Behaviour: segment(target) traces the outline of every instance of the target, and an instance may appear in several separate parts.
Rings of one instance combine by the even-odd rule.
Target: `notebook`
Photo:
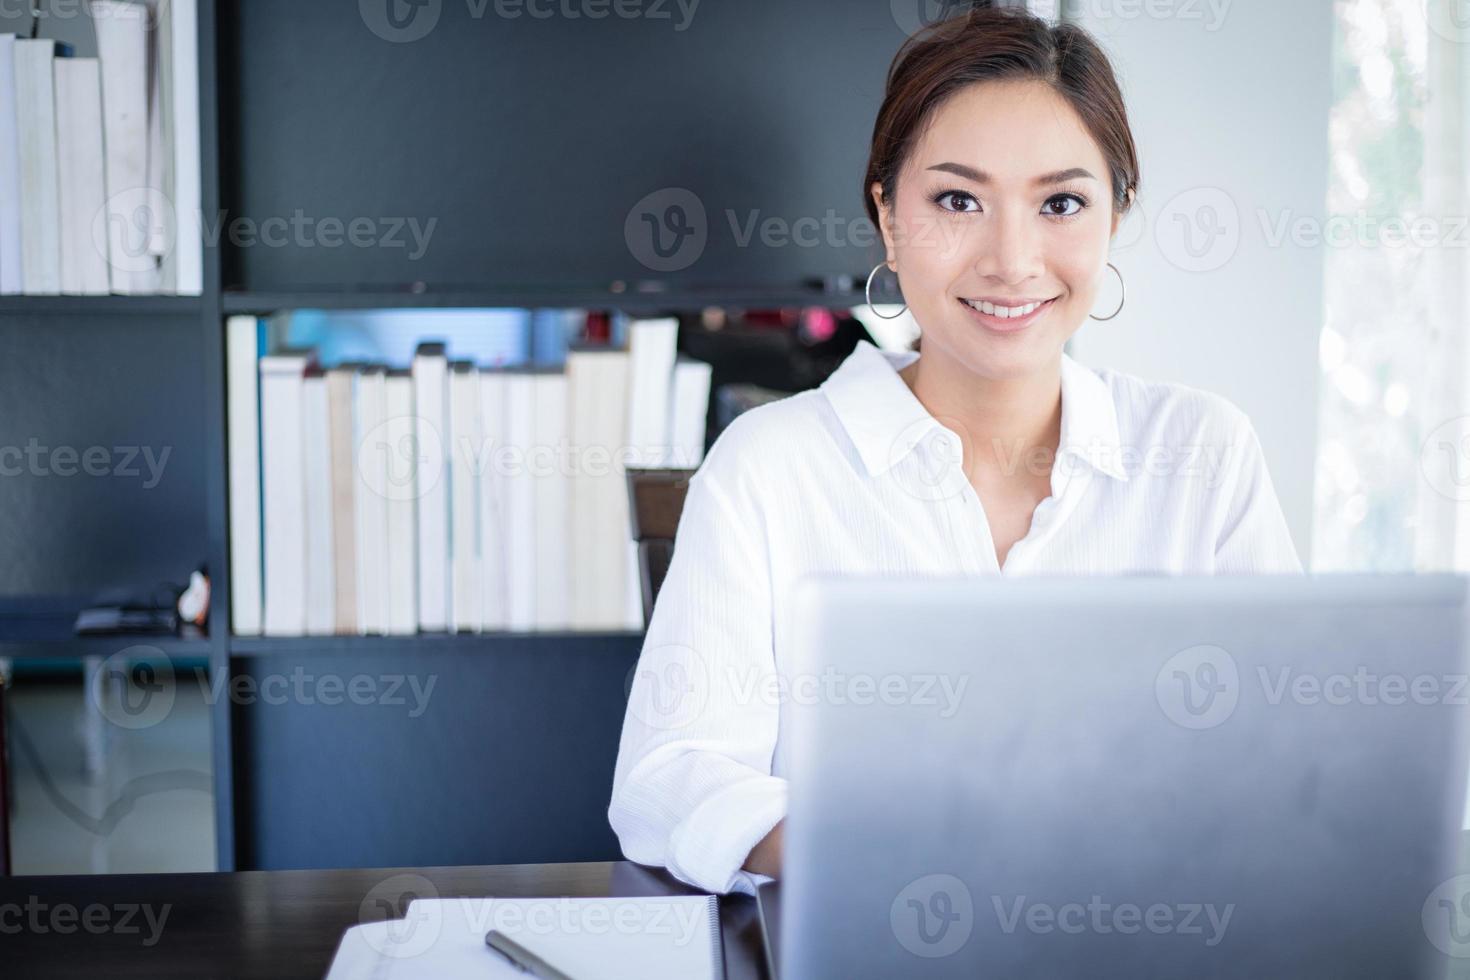
[[[523,980],[526,976],[484,943],[486,933],[495,928],[576,980],[647,980],[667,977],[682,980],[722,980],[724,974],[717,899],[714,895],[671,897],[585,898],[477,898],[421,899],[410,902],[402,918],[349,927],[342,939],[325,980],[494,980],[500,978]]]

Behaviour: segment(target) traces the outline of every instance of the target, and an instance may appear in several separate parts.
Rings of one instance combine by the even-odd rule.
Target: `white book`
[[[536,483],[530,472],[530,457],[535,448],[534,412],[535,402],[534,375],[525,370],[507,373],[507,390],[505,444],[508,450],[503,532],[506,544],[505,572],[507,600],[507,629],[514,631],[531,631],[536,627],[537,548],[536,537]]]
[[[94,58],[61,58],[54,61],[61,261],[60,272],[60,292],[70,295],[106,295],[109,291],[109,269],[105,251],[93,242],[93,225],[105,206],[104,156],[99,62]]]
[[[23,289],[21,255],[21,149],[18,131],[15,54],[17,37],[13,34],[0,34],[0,294],[19,294]]]
[[[486,452],[480,475],[479,496],[480,514],[479,518],[482,592],[481,607],[482,626],[485,631],[503,631],[509,628],[507,587],[505,570],[508,554],[508,545],[505,539],[505,509],[507,486],[505,443],[507,436],[506,408],[509,375],[503,371],[482,371],[480,375],[482,436]]]
[[[310,374],[303,380],[303,441],[306,530],[306,615],[305,632],[309,635],[332,635],[335,625],[335,597],[329,407],[326,378],[319,374]]]
[[[570,476],[567,465],[568,432],[567,411],[568,388],[565,374],[559,371],[534,374],[533,452],[529,460],[534,488],[534,534],[535,550],[534,626],[538,631],[564,630],[570,628],[570,570],[573,556],[569,538]]]
[[[392,458],[389,465],[398,471],[390,474],[390,492],[387,499],[388,523],[388,633],[396,635],[412,635],[418,630],[417,595],[417,532],[415,468],[408,459]],[[391,431],[397,438],[411,441],[413,436],[414,393],[412,378],[407,372],[389,371],[385,383],[385,403]]]
[[[22,287],[26,294],[59,294],[61,285],[60,202],[55,103],[54,63],[61,48],[55,41],[20,39],[15,45],[15,93],[17,109],[17,129],[20,145],[22,264]]]
[[[202,182],[197,0],[168,0],[172,24],[173,111],[174,195],[177,229],[174,245],[177,293],[198,296],[203,291]]]
[[[450,528],[452,629],[457,632],[478,632],[482,629],[480,563],[478,468],[482,452],[479,376],[474,366],[466,362],[457,362],[450,367],[449,384],[451,449],[450,454],[451,510]]]
[[[695,469],[702,463],[706,438],[706,427],[711,387],[712,369],[711,364],[681,357],[675,364],[673,393],[670,468]]]
[[[153,16],[146,5],[116,0],[92,0],[91,5],[102,71],[107,212],[104,226],[111,269],[111,291],[120,294],[156,293],[161,280],[153,247],[155,233],[167,217],[165,206],[149,192],[149,41]]]
[[[303,432],[303,380],[311,358],[307,352],[285,351],[259,359],[260,382],[264,531],[264,633],[269,636],[300,636],[305,630],[306,562],[306,534]]]
[[[429,632],[445,632],[449,623],[449,554],[448,550],[449,496],[447,429],[447,358],[442,344],[423,344],[416,353],[411,368],[414,385],[418,499],[418,612],[420,629]]]
[[[172,139],[173,59],[171,0],[150,0],[151,32],[149,36],[148,121],[148,186],[155,200],[174,201],[174,185]],[[176,268],[173,258],[174,212],[170,211],[163,219],[154,223],[149,238],[149,249],[158,265],[157,292],[170,293],[176,292]]]
[[[357,614],[359,634],[380,635],[388,632],[387,501],[389,454],[391,450],[381,437],[387,420],[385,387],[386,375],[382,367],[367,367],[358,374],[355,389],[355,405],[358,484],[354,498],[356,506]]]
[[[621,464],[621,451],[626,443],[629,370],[628,352],[610,348],[586,347],[569,350],[566,363],[569,393],[570,442],[576,455],[571,488],[570,538],[573,551],[571,599],[571,625],[575,630],[628,629],[632,607],[627,592],[633,585],[628,557],[631,535],[625,469]]]
[[[669,453],[673,376],[676,353],[678,322],[676,318],[633,320],[629,325],[630,390],[629,394],[627,443],[634,465],[644,468],[659,468],[665,466]]]
[[[231,619],[234,635],[257,636],[262,630],[261,479],[258,378],[257,368],[259,324],[254,316],[231,316],[226,325],[227,385],[227,449],[229,465],[230,591]]]
[[[340,635],[358,634],[357,545],[356,502],[359,480],[356,466],[357,443],[353,412],[355,373],[354,368],[338,366],[326,371],[333,511],[333,529],[334,633]]]
[[[658,897],[415,899],[400,918],[351,926],[341,939],[325,980],[406,980],[413,977],[446,980],[521,980],[528,976],[485,945],[485,935],[496,929],[569,977],[605,980],[649,980],[656,977],[683,980],[720,980],[724,975],[718,898],[708,895]]]

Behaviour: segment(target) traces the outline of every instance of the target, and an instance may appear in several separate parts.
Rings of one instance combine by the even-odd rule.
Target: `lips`
[[[1014,333],[1025,329],[1047,314],[1057,301],[1055,297],[1045,300],[1010,300],[999,303],[986,299],[971,299],[959,298],[958,302],[973,319],[990,331],[1000,333]]]

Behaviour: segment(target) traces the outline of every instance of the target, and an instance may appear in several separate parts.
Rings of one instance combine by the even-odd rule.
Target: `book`
[[[96,58],[66,58],[54,60],[54,71],[60,236],[60,292],[70,295],[106,295],[109,291],[109,269],[104,241],[94,245],[93,224],[106,206],[100,68]]]
[[[449,372],[450,495],[451,626],[454,632],[478,632],[482,629],[481,606],[479,507],[478,479],[482,447],[480,419],[480,388],[478,370],[469,362],[454,362]]]
[[[395,458],[389,464],[398,472],[390,473],[391,492],[387,495],[388,540],[388,634],[411,635],[418,630],[417,595],[417,533],[415,469],[410,460]],[[413,383],[408,371],[388,371],[385,383],[386,416],[393,441],[401,445],[412,445],[414,400]]]
[[[358,633],[368,635],[387,634],[388,618],[387,493],[392,444],[382,436],[386,430],[386,373],[382,367],[366,366],[359,371],[355,384],[356,468],[359,481],[354,498],[356,508],[357,604]]]
[[[570,498],[570,474],[566,465],[568,392],[566,375],[560,371],[545,371],[532,375],[533,398],[532,451],[528,459],[529,479],[533,486],[534,594],[533,627],[538,630],[564,630],[570,627],[570,572],[574,558],[568,534]]]
[[[332,495],[330,445],[329,402],[326,378],[319,372],[310,372],[302,383],[303,415],[303,469],[305,500],[306,592],[305,632],[309,635],[331,635],[335,628],[335,602]]]
[[[415,477],[417,481],[418,545],[418,612],[420,629],[430,632],[445,632],[449,623],[449,558],[448,525],[449,491],[447,445],[447,360],[444,344],[421,344],[415,354],[411,368],[415,395]]]
[[[163,204],[150,194],[149,171],[149,43],[153,18],[148,6],[119,0],[90,0],[102,72],[107,213],[105,225],[113,294],[157,293],[160,282],[153,248],[155,231],[164,216],[160,212]]]
[[[258,380],[259,323],[254,316],[231,316],[226,325],[227,393],[227,435],[230,547],[230,585],[232,626],[235,636],[258,636],[262,630],[261,475]]]
[[[623,452],[626,447],[629,370],[628,352],[605,346],[582,346],[569,349],[566,364],[569,408],[568,423],[573,462],[570,495],[569,539],[577,557],[571,568],[570,613],[572,629],[627,629],[631,609],[627,591],[631,587],[629,553],[631,534]]]
[[[402,919],[360,924],[345,930],[325,980],[403,980],[408,977],[441,980],[511,980],[528,976],[486,945],[485,936],[491,929],[501,932],[567,976],[605,980],[648,980],[653,977],[686,980],[720,980],[724,975],[722,940],[716,895],[588,898],[477,898],[415,899],[408,904]]]
[[[678,320],[674,318],[632,320],[628,326],[629,364],[628,446],[633,465],[643,468],[660,468],[666,466],[669,453],[674,368],[676,353]]]
[[[510,375],[502,370],[482,370],[480,374],[482,436],[486,450],[479,483],[481,576],[481,610],[482,626],[485,631],[501,631],[509,628],[508,591],[506,571],[508,515],[505,510],[508,505],[505,443],[507,428],[506,408]]]
[[[198,40],[199,36],[197,0],[168,0],[172,45],[172,103],[173,199],[176,222],[174,249],[176,292],[187,295],[200,295],[203,290],[202,182]]]
[[[705,449],[707,420],[710,402],[712,367],[708,363],[681,357],[675,362],[674,375],[669,467],[683,469],[696,469],[702,461]]]
[[[310,352],[288,350],[262,357],[259,361],[263,490],[264,562],[264,633],[269,636],[299,636],[304,633],[306,620],[305,597],[306,536],[305,489],[303,478],[303,380],[311,359]]]
[[[59,294],[61,285],[61,265],[59,167],[57,146],[54,61],[68,49],[54,41],[22,39],[15,42],[15,92],[20,152],[22,290],[28,294]]]
[[[535,434],[534,423],[535,402],[534,375],[528,371],[516,370],[507,373],[505,441],[506,452],[505,507],[503,512],[504,562],[507,602],[506,628],[513,631],[528,631],[534,629],[536,620],[537,550],[535,513],[538,507],[535,483],[528,471],[527,457],[534,449]]]
[[[17,37],[13,34],[0,34],[0,294],[6,295],[22,293],[21,232],[21,148],[18,128],[15,54]]]
[[[333,529],[334,633],[341,635],[352,635],[358,632],[357,592],[356,509],[355,498],[358,479],[355,463],[355,438],[353,411],[354,370],[349,367],[334,367],[326,372]]]

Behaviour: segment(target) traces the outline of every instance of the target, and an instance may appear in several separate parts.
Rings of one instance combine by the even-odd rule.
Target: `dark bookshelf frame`
[[[181,660],[207,660],[211,678],[233,679],[273,665],[285,671],[303,663],[432,663],[471,686],[503,675],[544,697],[559,699],[554,681],[586,687],[587,711],[550,706],[565,715],[566,731],[524,733],[524,747],[545,770],[567,769],[565,776],[550,776],[547,791],[576,796],[578,828],[565,833],[566,853],[555,853],[554,820],[545,833],[523,827],[520,812],[502,811],[488,819],[488,848],[499,861],[619,858],[606,818],[594,826],[592,809],[604,807],[627,678],[638,655],[641,631],[457,634],[369,637],[240,637],[230,635],[230,573],[224,327],[228,316],[311,309],[587,308],[641,314],[697,311],[703,308],[852,307],[864,302],[862,285],[732,284],[724,286],[546,283],[511,288],[471,283],[454,286],[357,287],[338,282],[307,289],[226,289],[224,279],[230,244],[205,245],[203,290],[200,296],[0,296],[0,323],[11,329],[65,330],[69,324],[105,320],[124,338],[130,326],[146,320],[167,332],[200,330],[204,433],[202,471],[206,539],[201,550],[212,576],[208,633],[176,637],[76,638],[69,627],[84,600],[50,596],[0,600],[0,656],[62,662],[114,653],[124,645],[148,645]],[[322,837],[320,826],[287,826],[269,801],[277,776],[283,785],[314,786],[313,779],[337,779],[323,786],[361,796],[367,786],[360,776],[299,767],[279,772],[263,769],[265,720],[257,708],[220,697],[209,707],[217,869],[304,866],[299,841]],[[222,117],[244,83],[230,76],[240,55],[221,20],[238,9],[226,0],[198,0],[202,213],[219,215],[232,169],[246,166],[237,134]],[[375,859],[365,856],[365,836],[340,852],[319,858],[323,867],[361,859],[383,864],[486,862],[486,853],[400,850]],[[454,735],[492,739],[507,735],[487,722],[455,720]],[[507,717],[525,716],[524,692],[513,686],[500,695]],[[296,723],[322,726],[325,719],[297,711]],[[487,787],[472,805],[492,806],[496,797]],[[578,664],[589,678],[556,675]],[[408,810],[394,801],[396,819],[409,820]],[[525,773],[516,768],[510,783],[524,786]],[[463,777],[440,766],[437,779]]]

